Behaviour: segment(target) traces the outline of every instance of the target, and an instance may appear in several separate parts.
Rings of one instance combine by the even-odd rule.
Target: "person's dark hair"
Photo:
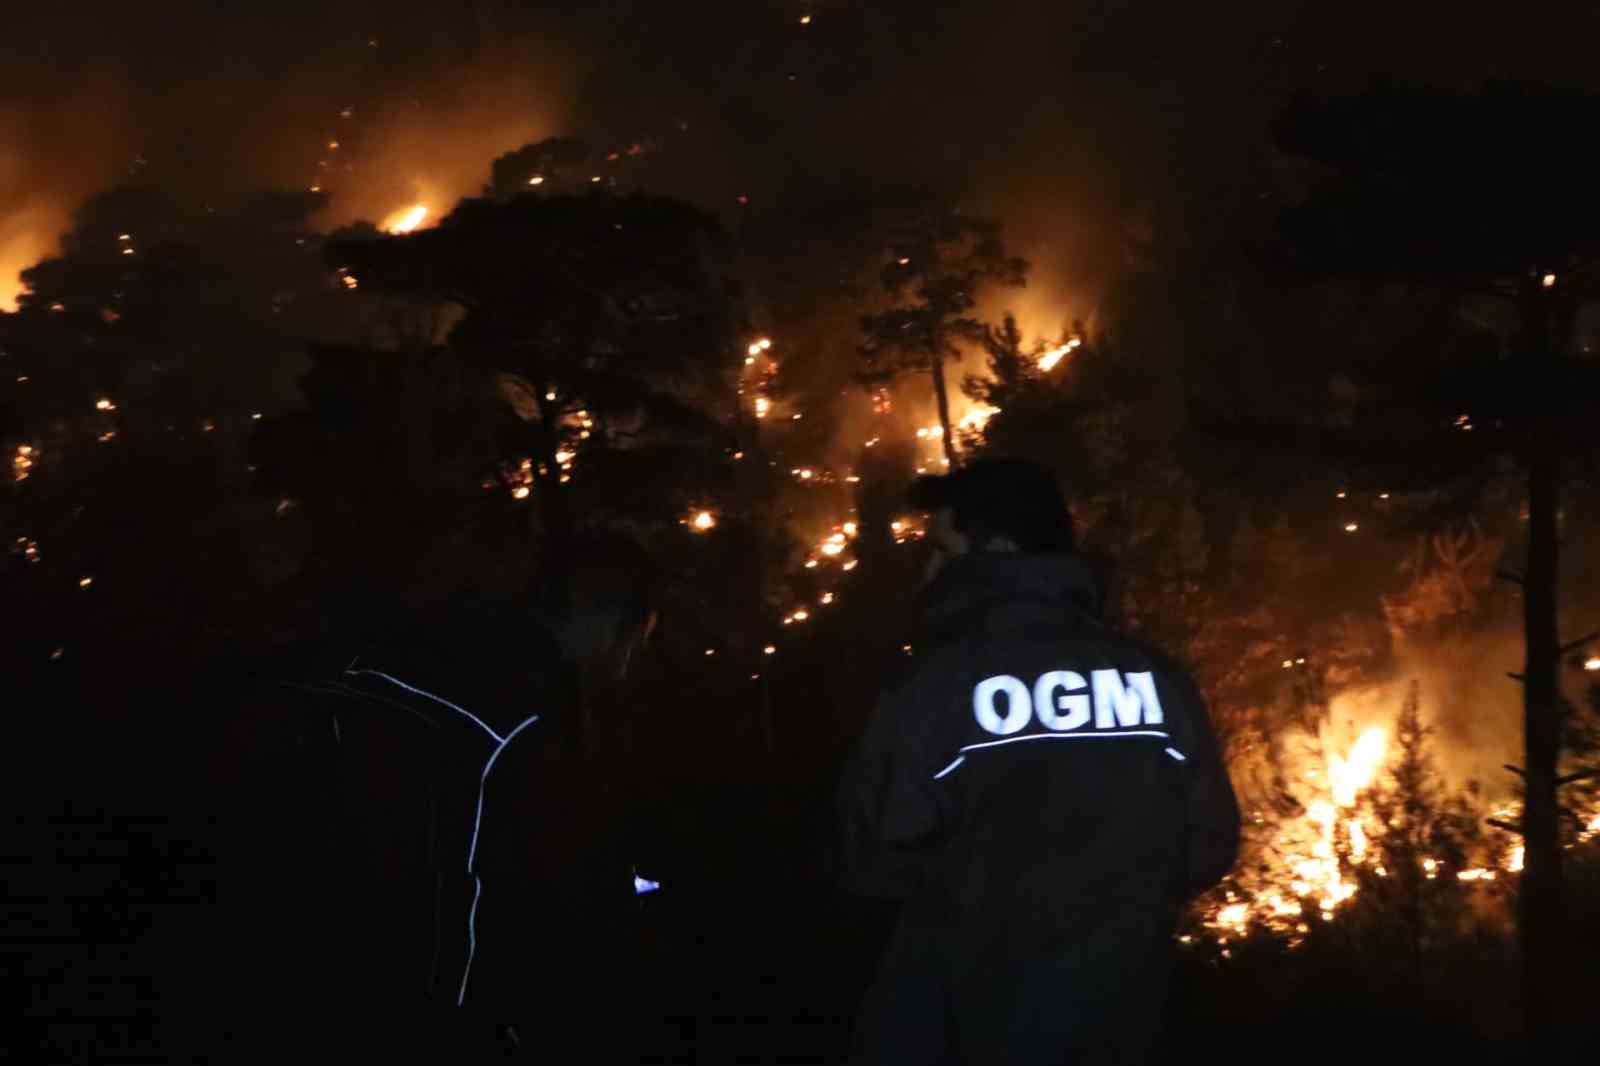
[[[954,527],[979,549],[995,537],[1007,537],[1025,552],[1066,553],[1075,550],[1075,536],[1072,519],[1054,475],[1041,465],[1022,459],[985,459],[947,475],[916,478],[907,494],[910,505],[929,512],[950,508]]]

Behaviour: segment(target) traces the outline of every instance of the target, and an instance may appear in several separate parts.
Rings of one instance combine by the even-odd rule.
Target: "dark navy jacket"
[[[838,799],[845,887],[860,895],[906,899],[906,919],[946,940],[959,957],[988,959],[999,965],[1040,956],[1122,960],[1137,969],[1141,953],[1166,952],[1181,904],[1223,877],[1235,859],[1239,827],[1237,803],[1200,695],[1186,671],[1160,652],[1105,628],[1096,617],[1094,583],[1087,566],[1075,557],[982,553],[953,559],[927,590],[924,623],[907,676],[884,695],[844,775]]]

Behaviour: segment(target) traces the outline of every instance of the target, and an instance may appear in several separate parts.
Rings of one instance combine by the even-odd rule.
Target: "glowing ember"
[[[770,401],[765,397],[757,397],[754,403],[755,417],[758,419],[764,419],[769,412],[771,406]]]
[[[94,579],[90,576],[86,576],[80,579],[79,584],[80,588],[87,588],[91,586]]]
[[[1600,656],[1591,656],[1583,662],[1583,668],[1587,671],[1600,671]]]
[[[1542,279],[1542,284],[1544,288],[1553,288],[1556,282],[1556,275],[1552,273],[1546,273]]]
[[[545,180],[543,176],[539,175],[534,175],[528,179],[527,185],[532,186],[542,185]]]
[[[95,402],[96,409],[102,411],[115,411],[117,406],[108,398],[102,397]]]
[[[917,520],[911,517],[907,517],[891,521],[890,530],[896,544],[903,544],[909,541],[919,539],[924,536],[925,530]]]
[[[1354,522],[1349,522],[1344,525],[1344,531],[1349,533],[1358,531],[1359,527],[1358,523]]]
[[[714,513],[708,510],[700,510],[693,515],[689,522],[690,527],[698,532],[705,532],[715,527],[717,523]]]
[[[35,449],[29,445],[18,445],[12,463],[14,480],[19,482],[28,478],[35,461]]]
[[[417,204],[391,214],[387,217],[379,228],[384,232],[397,235],[410,233],[416,230],[428,216],[429,210],[425,205]]]
[[[777,650],[776,646],[769,644],[763,647],[763,654],[769,656],[775,654]]]
[[[530,487],[526,485],[517,485],[512,490],[512,496],[516,499],[525,499],[530,495],[531,491]]]

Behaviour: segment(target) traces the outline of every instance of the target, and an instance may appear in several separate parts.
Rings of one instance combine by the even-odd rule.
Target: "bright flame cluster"
[[[1283,858],[1277,881],[1246,900],[1231,891],[1205,922],[1220,934],[1219,943],[1225,944],[1229,935],[1243,935],[1254,922],[1297,935],[1310,931],[1304,921],[1311,906],[1327,921],[1358,892],[1356,884],[1345,875],[1340,856],[1340,830],[1344,832],[1348,857],[1357,864],[1364,862],[1370,851],[1370,836],[1380,828],[1365,822],[1352,811],[1362,793],[1371,786],[1380,770],[1387,747],[1387,732],[1379,725],[1366,728],[1347,752],[1328,752],[1325,756],[1325,776],[1308,770],[1305,780],[1321,784],[1326,794],[1308,804],[1304,817],[1284,824],[1271,850]]]
[[[425,204],[415,204],[389,214],[379,227],[382,231],[394,235],[402,235],[411,233],[418,229],[428,217],[429,209]]]
[[[1041,353],[1036,360],[1036,365],[1041,372],[1049,372],[1057,366],[1064,357],[1081,346],[1082,342],[1080,338],[1073,338],[1065,343]]]

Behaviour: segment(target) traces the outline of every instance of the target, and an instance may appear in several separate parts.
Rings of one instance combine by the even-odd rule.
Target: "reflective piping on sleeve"
[[[938,780],[952,772],[960,766],[965,760],[965,756],[958,756],[955,760],[933,776],[933,780]]]
[[[1174,748],[1168,746],[1165,750],[1168,755],[1178,762],[1183,762],[1187,761],[1187,757]]]
[[[481,879],[473,877],[475,887],[473,900],[469,912],[468,930],[469,936],[469,949],[458,994],[457,1006],[462,1007],[473,960],[475,956],[476,942],[476,917],[481,896]]]
[[[419,695],[451,709],[463,715],[475,723],[498,742],[503,742],[503,738],[477,716],[457,705],[436,695],[415,687],[388,674],[373,670],[346,670],[346,676],[357,676],[368,675],[378,677],[414,694]]]
[[[480,785],[466,871],[473,876],[475,887],[473,902],[469,911],[468,929],[469,937],[469,949],[458,994],[457,1007],[463,1006],[471,968],[475,958],[476,942],[476,918],[481,897],[481,879],[476,875],[475,860],[481,827],[487,778],[499,755],[521,731],[538,720],[539,716],[535,715],[522,722],[508,733],[489,757],[480,776]]]

